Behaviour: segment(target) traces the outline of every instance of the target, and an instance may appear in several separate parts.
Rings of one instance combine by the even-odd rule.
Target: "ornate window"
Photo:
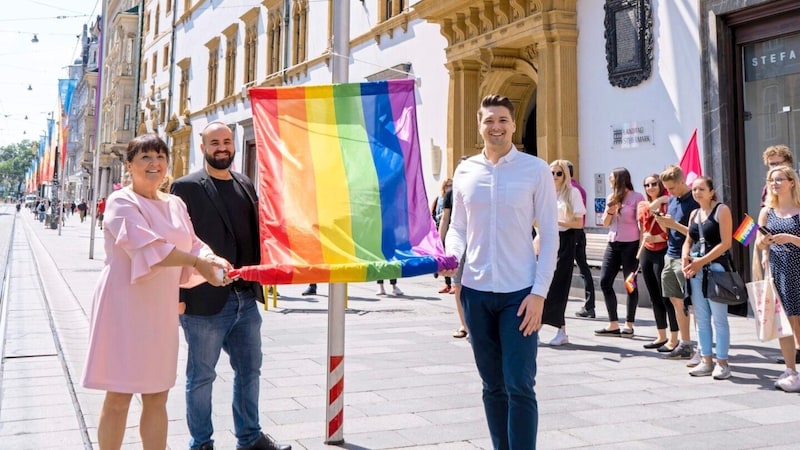
[[[207,82],[207,104],[211,104],[215,102],[218,82],[219,45],[220,37],[215,37],[205,45],[208,49]]]
[[[169,67],[169,55],[170,53],[169,44],[168,44],[163,47],[162,56],[162,67],[165,68],[165,69]]]
[[[267,75],[276,73],[281,70],[281,50],[282,28],[282,13],[279,7],[274,10],[271,10],[269,14],[267,33],[268,39],[267,66]]]
[[[257,20],[260,8],[256,7],[247,12],[241,19],[245,25],[244,60],[244,83],[247,84],[256,80],[257,60],[258,28],[258,24]]]
[[[609,81],[611,85],[624,88],[635,86],[650,77],[653,54],[652,33],[652,21],[650,0],[607,0],[604,6],[605,12],[605,25],[606,53]]]
[[[307,0],[294,0],[293,4],[292,25],[293,38],[292,41],[292,64],[295,65],[307,60],[307,44],[308,28],[307,24],[308,10],[308,4]]]
[[[191,63],[190,58],[186,58],[177,63],[181,71],[179,85],[179,114],[183,114],[188,108],[188,101],[189,97],[188,93],[189,83],[189,71]]]
[[[406,5],[406,0],[378,0],[378,5],[379,21],[384,21],[389,19],[398,15],[405,9]]]
[[[154,18],[154,36],[157,36],[159,32],[160,16],[160,3],[156,8]]]
[[[234,91],[236,72],[237,35],[238,33],[238,23],[234,23],[222,32],[226,37],[225,60],[224,98],[233,95]]]

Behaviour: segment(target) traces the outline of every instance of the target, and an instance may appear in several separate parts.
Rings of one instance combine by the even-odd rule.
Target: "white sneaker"
[[[688,373],[694,377],[710,376],[714,373],[715,365],[713,362],[709,363],[702,362]]]
[[[375,295],[380,296],[385,296],[386,294],[385,289],[381,286],[378,291],[377,291]]]
[[[559,346],[569,344],[569,340],[568,336],[563,329],[558,329],[557,333],[549,343],[550,346]]]
[[[784,377],[776,382],[776,388],[788,392],[793,393],[800,392],[800,376],[796,373]]]
[[[404,295],[403,291],[401,290],[396,286],[396,285],[392,287],[392,295],[396,296],[400,296]]]
[[[787,368],[777,379],[774,384],[775,389],[780,389],[778,382],[783,379],[789,376],[798,374],[797,373],[797,372],[791,369]]]
[[[722,380],[727,379],[731,377],[731,370],[729,365],[718,364],[714,369],[712,377],[716,380]]]
[[[692,356],[688,362],[686,363],[686,367],[697,367],[701,362],[701,356],[699,352],[699,350],[695,350]]]

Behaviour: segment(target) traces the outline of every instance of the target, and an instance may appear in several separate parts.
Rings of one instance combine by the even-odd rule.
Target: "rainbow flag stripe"
[[[745,214],[745,217],[742,222],[733,234],[733,238],[745,246],[749,246],[750,243],[755,239],[758,229],[758,225],[749,215]]]
[[[626,290],[628,294],[632,294],[637,288],[637,281],[638,269],[627,276],[624,281],[624,285]]]
[[[258,183],[262,265],[243,268],[238,271],[242,278],[268,284],[291,284],[317,282],[356,282],[414,276],[457,267],[455,257],[445,257],[442,244],[430,213],[422,174],[416,116],[414,79],[332,85],[259,88],[250,89],[258,157]]]

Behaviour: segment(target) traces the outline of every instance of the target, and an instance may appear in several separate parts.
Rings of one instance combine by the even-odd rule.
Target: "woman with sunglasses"
[[[621,266],[625,278],[638,268],[637,252],[639,247],[640,233],[636,216],[637,205],[645,199],[642,194],[634,191],[629,171],[625,168],[620,167],[613,169],[608,179],[612,192],[607,198],[605,211],[602,217],[603,225],[609,229],[607,246],[604,254],[600,277],[600,283],[608,313],[609,326],[594,331],[596,336],[633,337],[635,315],[638,304],[638,289],[634,288],[627,296],[627,310],[625,328],[620,329],[617,307],[617,299],[613,284]]]
[[[565,316],[574,263],[576,244],[575,230],[583,228],[583,218],[587,212],[579,191],[572,186],[568,168],[569,162],[565,160],[555,160],[550,165],[557,195],[559,236],[559,247],[555,272],[545,302],[542,323],[558,328],[557,335],[548,343],[553,346],[558,346],[570,343],[565,328]]]
[[[662,296],[661,273],[664,267],[664,259],[667,249],[667,230],[662,228],[655,220],[656,214],[662,215],[667,213],[667,202],[662,202],[654,214],[651,208],[651,203],[668,194],[657,173],[646,176],[643,184],[647,200],[639,203],[637,214],[638,223],[642,233],[642,241],[639,260],[640,271],[651,300],[658,336],[654,341],[643,345],[644,349],[657,349],[661,352],[669,352],[679,343],[678,334],[678,325],[674,308],[669,298]],[[670,336],[668,340],[666,331],[669,319]]]
[[[800,257],[800,181],[796,172],[789,166],[775,166],[767,174],[768,193],[765,207],[760,211],[758,223],[766,233],[760,233],[756,240],[757,247],[761,250],[768,250],[769,267],[782,305],[791,325],[793,336],[779,338],[779,342],[786,368],[775,383],[775,388],[788,392],[800,392],[800,377],[796,369],[796,347],[800,347],[800,270],[797,262]]]

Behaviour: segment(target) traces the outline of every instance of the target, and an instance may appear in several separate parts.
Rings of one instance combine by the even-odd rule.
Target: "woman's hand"
[[[764,241],[770,244],[784,245],[785,244],[796,244],[796,238],[794,235],[787,233],[780,233],[772,235],[766,235]]]
[[[682,270],[685,278],[692,278],[702,269],[704,265],[700,261],[693,258],[689,256],[683,257],[682,266]]]
[[[231,269],[230,263],[223,258],[221,258],[215,255],[211,255],[207,256],[198,257],[194,266],[198,273],[206,279],[211,285],[216,287],[228,285],[233,281],[227,276],[227,272]],[[221,277],[218,275],[222,273]]]

